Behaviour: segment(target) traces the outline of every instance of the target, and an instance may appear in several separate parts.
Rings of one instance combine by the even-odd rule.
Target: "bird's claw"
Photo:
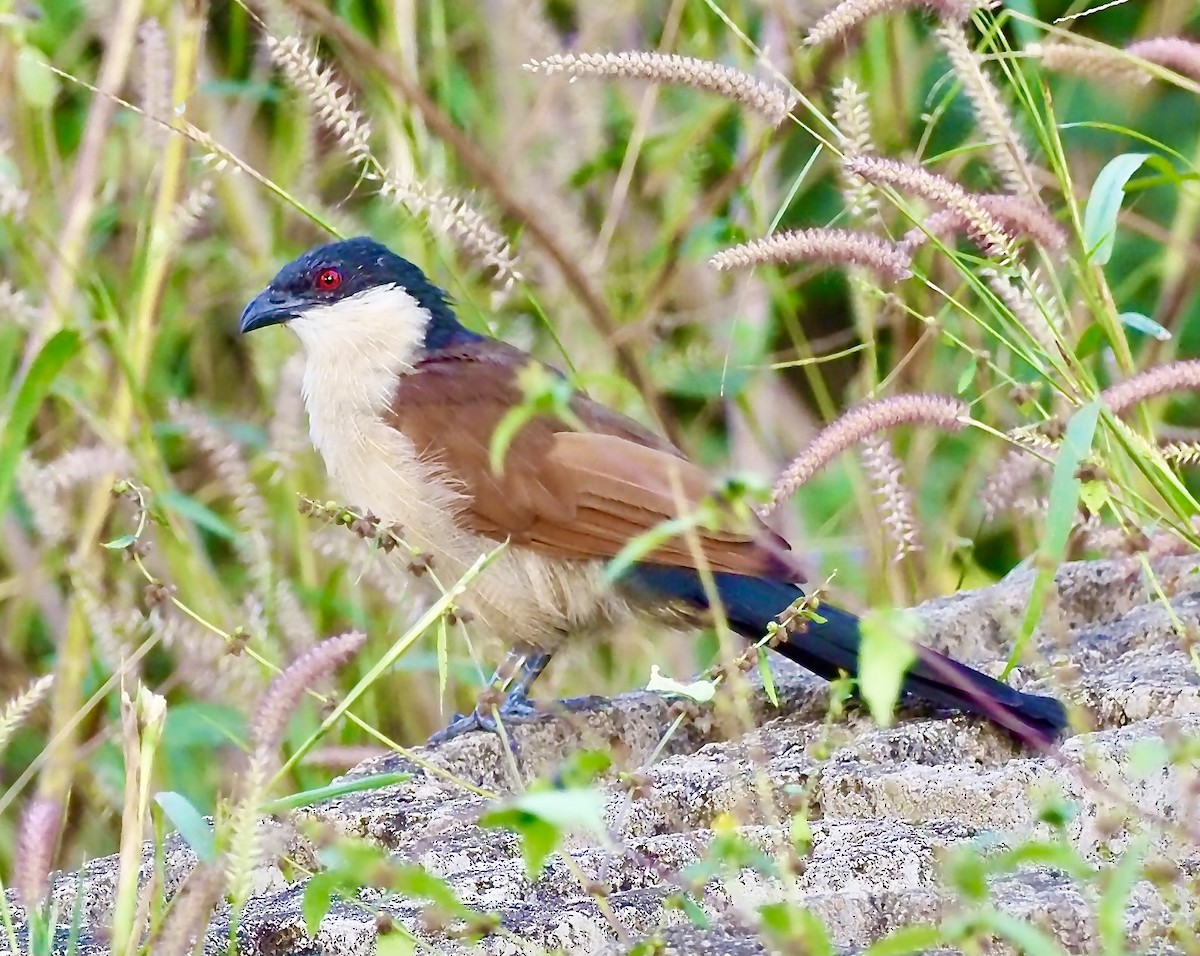
[[[502,719],[519,720],[525,720],[539,716],[540,713],[533,701],[523,691],[517,690],[511,692],[505,697],[498,710],[499,715]]]
[[[443,744],[464,734],[476,731],[486,731],[502,736],[501,725],[506,722],[527,720],[539,715],[537,708],[525,693],[517,690],[508,694],[497,708],[487,707],[482,703],[465,715],[456,713],[447,726],[442,730],[432,735],[428,740],[428,745],[433,746]]]

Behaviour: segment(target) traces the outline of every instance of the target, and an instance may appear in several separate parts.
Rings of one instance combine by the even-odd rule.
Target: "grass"
[[[453,296],[464,322],[512,341],[567,369],[596,397],[666,432],[713,470],[770,484],[828,422],[866,402],[918,391],[966,402],[970,428],[903,428],[861,457],[847,450],[785,499],[775,516],[821,580],[832,573],[841,603],[885,608],[992,582],[1027,561],[1040,575],[1011,663],[1026,655],[1055,569],[1065,558],[1195,547],[1196,384],[1184,370],[1158,372],[1120,414],[1098,399],[1112,385],[1200,352],[1198,78],[1142,62],[1131,68],[1150,82],[1047,70],[1030,46],[1081,37],[1126,71],[1132,40],[1196,30],[1196,17],[1183,2],[1125,3],[1089,15],[1084,4],[1024,1],[939,32],[925,13],[876,16],[852,36],[810,48],[801,39],[826,4],[672,3],[659,10],[504,2],[495,21],[473,7],[431,1],[411,10],[362,1],[276,0],[260,5],[120,1],[105,18],[72,1],[0,9],[0,66],[12,92],[0,107],[0,281],[0,393],[2,699],[14,702],[1,726],[0,869],[8,886],[42,878],[19,860],[20,819],[39,807],[56,866],[134,849],[164,791],[215,817],[224,839],[271,798],[317,790],[366,751],[419,742],[470,701],[499,648],[449,617],[455,582],[392,573],[395,559],[330,519],[353,501],[301,515],[298,501],[332,496],[307,439],[295,344],[285,334],[239,339],[236,316],[282,263],[329,235],[372,234],[420,265]],[[741,102],[678,83],[678,63],[661,84],[589,75],[570,83],[520,68],[565,52],[621,49],[635,44],[736,67],[799,100],[777,128]],[[653,664],[681,680],[722,656],[715,634],[688,643],[638,629],[599,647],[572,647],[538,687],[545,696],[616,692],[646,684]],[[889,282],[833,253],[720,273],[709,260],[731,246],[788,229],[866,229],[910,254],[912,277]],[[281,672],[335,634],[362,632],[365,646],[319,689],[294,688],[295,717],[270,740],[270,784],[239,795],[234,757],[263,743],[252,710]],[[1015,189],[1065,239],[1061,249],[975,197]],[[861,153],[898,159],[958,184],[949,201],[906,172],[847,177]],[[117,941],[133,953],[137,936],[127,894]],[[938,207],[957,215],[955,231],[924,231]],[[320,37],[271,54],[265,38]],[[54,686],[19,697],[47,673]]]

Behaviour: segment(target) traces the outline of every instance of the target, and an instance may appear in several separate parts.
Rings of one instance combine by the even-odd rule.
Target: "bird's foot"
[[[511,691],[497,706],[492,706],[486,697],[467,715],[455,714],[447,727],[431,736],[427,741],[430,746],[440,745],[464,734],[476,731],[486,731],[503,736],[500,726],[506,722],[517,722],[539,716],[539,711],[524,691]]]

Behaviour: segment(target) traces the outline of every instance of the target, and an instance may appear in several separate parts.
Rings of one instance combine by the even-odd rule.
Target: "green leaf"
[[[1097,265],[1105,265],[1111,257],[1114,244],[1117,219],[1125,194],[1125,186],[1133,175],[1151,155],[1146,153],[1126,153],[1118,156],[1109,161],[1097,176],[1087,203],[1084,216],[1084,235],[1085,247],[1092,261]]]
[[[215,840],[213,826],[188,799],[181,794],[173,791],[160,791],[155,796],[155,801],[202,863],[210,863],[216,860]]]
[[[278,102],[281,98],[279,88],[269,83],[261,82],[250,82],[242,79],[215,78],[196,83],[196,92],[205,96],[242,99],[262,103]]]
[[[417,942],[415,938],[399,928],[395,928],[390,932],[378,935],[374,950],[375,956],[412,956],[417,950]]]
[[[806,856],[811,852],[813,840],[813,831],[806,812],[793,814],[789,827],[789,839],[796,852],[802,856]]]
[[[977,924],[1008,941],[1020,952],[1034,956],[1066,956],[1065,950],[1059,946],[1053,937],[1039,928],[1001,911],[987,908],[977,918]]]
[[[1060,870],[1083,882],[1095,877],[1095,871],[1066,840],[1029,840],[1006,852],[998,854],[990,860],[993,871],[1014,872],[1023,866],[1036,865]]]
[[[1040,618],[1048,592],[1053,584],[1056,570],[1062,562],[1074,523],[1082,485],[1077,475],[1080,466],[1091,450],[1101,405],[1098,399],[1078,408],[1068,423],[1052,476],[1046,522],[1037,558],[1038,571],[1020,635],[1005,668],[1004,677],[1014,667]]]
[[[431,873],[419,864],[404,864],[397,867],[389,883],[390,890],[411,899],[426,899],[449,915],[466,918],[474,917],[477,912],[462,902],[447,881]]]
[[[883,726],[890,725],[906,672],[918,657],[912,643],[920,632],[920,620],[908,610],[872,611],[862,618],[860,627],[862,638],[859,650],[859,670],[858,679],[860,694],[876,722]]]
[[[44,344],[22,380],[8,409],[0,439],[0,516],[6,511],[20,455],[26,444],[27,433],[41,404],[65,365],[73,358],[80,348],[80,336],[73,330],[59,330]]]
[[[1111,499],[1107,483],[1103,481],[1087,481],[1080,484],[1080,501],[1092,514],[1099,514],[1105,505],[1109,503]]]
[[[726,368],[719,366],[715,368],[694,368],[673,370],[673,374],[659,376],[660,380],[659,384],[663,391],[682,399],[712,399],[721,398],[728,400],[740,397],[751,380],[751,374],[748,370],[738,367]]]
[[[787,902],[765,904],[758,909],[764,932],[778,943],[789,944],[788,949],[814,956],[834,956],[835,950],[826,928],[819,916],[810,910]]]
[[[1037,808],[1037,819],[1051,827],[1060,830],[1079,814],[1079,808],[1077,804],[1060,796],[1047,800]]]
[[[972,361],[963,371],[958,378],[955,389],[956,394],[961,395],[965,393],[975,379],[978,369],[978,362]]]
[[[1129,311],[1118,314],[1118,320],[1129,328],[1152,337],[1160,341],[1166,341],[1172,339],[1172,333],[1156,321],[1138,312]]]
[[[173,511],[193,523],[199,528],[227,541],[236,541],[239,536],[238,531],[210,508],[195,499],[176,490],[170,489],[161,493],[158,497],[159,502],[166,508]]]
[[[945,937],[940,927],[928,925],[912,925],[898,928],[875,942],[864,951],[860,956],[907,956],[911,954],[922,953],[945,945]]]
[[[685,914],[695,927],[701,929],[711,929],[711,920],[699,905],[687,893],[677,897],[679,907]]]
[[[45,55],[35,47],[23,46],[18,55],[16,75],[17,86],[25,103],[32,107],[44,109],[52,106],[58,94],[60,87],[59,79],[52,71]]]
[[[302,912],[308,937],[314,939],[318,936],[321,923],[329,909],[335,892],[342,886],[343,874],[336,870],[319,873],[310,878],[304,888],[302,902]]]
[[[757,648],[758,668],[765,692],[772,706],[776,708],[780,707],[778,695],[770,667],[767,651],[765,647]]]
[[[136,535],[130,533],[102,543],[102,547],[113,550],[123,550],[134,544],[137,540]]]
[[[1160,738],[1150,738],[1138,741],[1131,747],[1128,757],[1130,773],[1141,781],[1162,771],[1170,764],[1170,752],[1165,742]]]
[[[530,791],[520,795],[507,802],[508,808],[535,816],[564,830],[573,831],[584,831],[603,835],[606,831],[604,816],[606,798],[602,791],[592,788],[569,788],[540,791]]]
[[[558,848],[564,831],[587,831],[603,836],[607,832],[604,819],[605,796],[596,788],[571,788],[525,792],[506,801],[496,809],[485,813],[479,820],[480,826],[487,828],[504,828],[515,832],[520,838],[523,856],[530,879],[536,879],[540,874],[548,857]]]
[[[170,708],[167,715],[164,736],[172,751],[201,747],[210,750],[230,744],[241,747],[245,747],[245,716],[232,706],[204,701],[181,701]]]
[[[448,634],[449,627],[446,616],[444,614],[438,621],[436,640],[436,655],[439,690],[439,705],[444,705],[449,671]]]
[[[1143,836],[1127,848],[1116,865],[1108,873],[1097,906],[1097,930],[1105,956],[1125,956],[1127,951],[1125,947],[1127,929],[1125,915],[1130,893],[1141,874],[1141,865],[1146,846],[1146,840]]]
[[[541,874],[547,860],[557,849],[563,836],[562,831],[556,826],[535,816],[523,814],[518,811],[500,811],[480,819],[480,825],[484,827],[501,827],[511,830],[518,835],[527,875],[530,880],[536,880]]]
[[[945,866],[945,877],[947,882],[968,900],[977,902],[985,900],[988,896],[987,869],[982,858],[976,849],[969,846],[960,846],[952,851]]]
[[[268,803],[263,808],[264,813],[277,813],[307,806],[351,794],[373,790],[402,783],[412,779],[412,775],[405,773],[391,773],[360,778],[341,783],[336,783],[296,793]]]
[[[616,556],[611,559],[605,570],[605,578],[607,582],[614,582],[621,578],[634,564],[671,538],[682,534],[701,523],[698,513],[678,517],[661,522],[629,541]]]
[[[612,767],[612,756],[604,750],[584,749],[570,754],[559,766],[555,772],[554,779],[557,786],[564,788],[584,788],[590,785],[601,775]]]
[[[670,697],[684,697],[700,703],[706,703],[712,700],[715,695],[716,685],[713,681],[700,680],[687,683],[683,683],[661,673],[658,665],[652,665],[651,675],[646,686],[647,691]]]
[[[1084,329],[1076,343],[1074,351],[1076,357],[1082,360],[1095,354],[1109,342],[1105,327],[1100,322],[1092,322]]]

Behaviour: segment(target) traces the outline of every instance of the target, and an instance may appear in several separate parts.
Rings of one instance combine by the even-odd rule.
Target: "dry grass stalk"
[[[990,288],[1024,329],[1047,351],[1053,351],[1056,347],[1057,329],[1053,313],[1045,306],[1044,288],[1037,284],[1022,266],[1019,276],[1013,279],[990,268],[981,269],[980,274]]]
[[[919,535],[912,493],[903,480],[903,467],[887,438],[874,435],[866,438],[861,442],[860,457],[865,471],[871,482],[881,515],[883,527],[894,548],[893,560],[898,563],[911,553],[922,550]]]
[[[62,808],[56,801],[36,796],[25,808],[19,826],[15,859],[20,862],[12,881],[18,898],[25,907],[30,909],[39,907],[48,889],[62,818]]]
[[[140,87],[140,107],[149,121],[146,125],[145,135],[152,148],[160,148],[166,141],[172,111],[171,94],[173,86],[173,75],[171,57],[166,32],[156,18],[150,18],[142,22],[137,32]]]
[[[1166,67],[1195,80],[1200,80],[1200,43],[1189,41],[1180,37],[1164,36],[1136,42],[1127,46],[1124,52],[1141,59]]]
[[[356,631],[351,631],[319,642],[275,678],[261,700],[250,725],[250,733],[253,753],[260,755],[273,753],[281,743],[288,721],[308,690],[329,676],[353,657],[366,641],[366,634]]]
[[[251,476],[250,469],[241,447],[234,442],[199,409],[186,402],[172,401],[170,408],[171,417],[207,458],[218,487],[233,499],[234,507],[245,533],[237,537],[236,546],[240,557],[264,591],[273,575],[270,545],[270,522],[267,505]]]
[[[881,14],[922,7],[944,20],[959,22],[967,20],[975,10],[987,9],[992,5],[990,0],[844,0],[819,19],[806,35],[804,42],[808,45],[819,45],[836,38],[844,37],[870,19]]]
[[[0,752],[2,752],[12,734],[20,727],[31,712],[38,706],[48,693],[54,681],[53,674],[47,674],[36,680],[7,703],[0,715]]]
[[[367,639],[365,633],[352,631],[330,638],[315,645],[275,678],[262,697],[250,724],[250,751],[247,769],[242,777],[240,798],[233,812],[231,852],[227,869],[231,898],[239,904],[249,896],[251,875],[260,858],[262,842],[258,816],[269,785],[269,779],[278,759],[277,753],[289,720],[309,689],[329,676],[357,653]]]
[[[1015,512],[1025,515],[1043,514],[1047,506],[1046,496],[1036,490],[1037,483],[1048,478],[1051,472],[1051,464],[1042,458],[1022,448],[1011,448],[992,469],[979,494],[979,499],[983,507],[984,521],[990,523],[1004,513]]]
[[[1171,442],[1159,446],[1159,452],[1167,461],[1180,466],[1192,466],[1200,464],[1200,442]]]
[[[998,171],[1006,189],[1038,205],[1038,188],[1033,177],[1027,153],[1019,137],[1013,120],[997,89],[982,68],[979,58],[971,48],[964,30],[959,23],[947,21],[938,26],[936,34],[972,106],[978,125],[988,140],[992,165]]]
[[[99,477],[124,471],[129,467],[131,460],[127,450],[99,445],[77,447],[42,465],[26,454],[18,463],[17,486],[30,512],[34,525],[43,541],[53,545],[67,540],[75,531],[66,499],[70,493],[80,489],[90,489]]]
[[[74,555],[68,563],[73,595],[86,624],[89,636],[96,650],[98,658],[112,674],[131,674],[130,658],[137,642],[136,637],[145,627],[146,619],[129,595],[127,586],[124,593],[113,593],[105,588],[102,581],[101,566],[98,562],[83,560]]]
[[[304,407],[302,386],[305,363],[304,352],[297,351],[290,355],[280,370],[271,406],[274,411],[268,426],[268,459],[277,467],[272,481],[278,481],[281,476],[292,471],[296,465],[311,449],[308,433],[307,415]]]
[[[148,913],[139,903],[142,847],[150,821],[150,802],[155,755],[164,731],[167,707],[165,699],[140,683],[133,698],[123,688],[120,695],[121,743],[124,766],[124,803],[121,816],[117,881],[112,920],[113,952],[132,954],[136,951],[136,942],[143,934]]]
[[[1008,194],[974,194],[975,200],[1004,226],[1007,232],[1015,238],[1025,236],[1049,251],[1060,251],[1068,241],[1067,233],[1053,218],[1047,209],[1039,202]],[[959,211],[942,210],[926,218],[921,225],[910,228],[901,241],[912,250],[922,245],[931,237],[942,239],[954,234],[969,232],[969,225]]]
[[[202,699],[221,701],[253,699],[263,688],[263,679],[260,671],[217,635],[200,625],[189,616],[155,607],[147,616],[148,625],[159,637],[164,647],[172,651],[176,661],[176,673],[191,692]]]
[[[527,71],[549,75],[564,73],[574,79],[581,76],[606,76],[638,79],[686,86],[725,97],[763,116],[773,125],[781,123],[791,111],[797,100],[796,93],[780,85],[762,81],[739,69],[703,59],[651,51],[624,51],[602,53],[558,54],[524,64]]]
[[[214,181],[211,175],[205,174],[200,180],[187,194],[175,209],[170,226],[171,239],[177,243],[185,241],[196,231],[213,202]]]
[[[776,508],[780,502],[813,477],[840,453],[878,432],[905,424],[924,424],[950,431],[960,430],[969,418],[969,407],[963,402],[941,394],[919,393],[897,396],[861,404],[850,409],[816,435],[782,474],[773,488],[771,500],[764,510],[766,514]]]
[[[1124,381],[1111,386],[1101,393],[1100,398],[1114,414],[1120,414],[1144,400],[1172,392],[1200,390],[1200,360],[1182,360],[1150,368],[1132,376]]]
[[[331,526],[318,528],[312,535],[312,549],[332,566],[344,568],[356,584],[368,587],[395,602],[401,595],[400,590],[408,579],[395,573],[395,568],[381,559],[380,553],[372,548],[364,547],[362,541],[346,535],[343,529]]]
[[[28,299],[24,292],[16,288],[9,282],[5,280],[0,280],[0,320],[10,321],[20,327],[26,329],[32,326],[38,317],[38,310]]]
[[[463,252],[486,268],[493,268],[497,280],[506,290],[523,277],[516,267],[516,262],[509,241],[465,200],[427,187],[412,179],[401,178],[389,171],[383,171],[380,186],[380,194],[401,203],[414,214],[427,216],[434,228],[452,237]]]
[[[224,874],[217,866],[201,864],[194,868],[173,900],[158,937],[151,950],[156,956],[187,956],[195,951],[195,944],[205,930],[222,895],[224,887]]]
[[[1051,71],[1081,75],[1094,80],[1112,79],[1128,82],[1143,84],[1150,82],[1151,76],[1129,59],[1128,55],[1108,46],[1095,46],[1069,42],[1052,42],[1032,45],[1026,49],[1030,55],[1038,57],[1045,68]]]
[[[16,170],[16,165],[8,162],[4,154],[8,153],[10,144],[7,140],[0,139],[0,159],[5,159],[0,164],[0,216],[16,222],[22,220],[30,200],[29,194],[15,179],[10,178],[9,169]]]
[[[298,36],[279,38],[269,35],[264,42],[270,58],[284,73],[295,88],[309,100],[320,122],[333,132],[365,178],[378,181],[382,196],[400,201],[415,215],[426,215],[434,229],[450,236],[467,256],[480,262],[486,268],[494,268],[497,282],[506,289],[521,278],[508,240],[465,200],[401,177],[384,168],[370,150],[370,123],[354,105],[353,97],[338,82],[332,69],[323,65],[308,42]]]
[[[842,137],[841,147],[844,157],[868,155],[874,152],[871,128],[871,118],[866,95],[851,78],[845,77],[834,91],[834,104],[833,119]],[[869,221],[879,216],[879,204],[874,187],[860,177],[848,175],[843,167],[841,171],[844,201],[850,214],[861,221]]]
[[[764,263],[784,263],[816,260],[842,265],[855,265],[870,269],[882,278],[894,282],[910,277],[911,257],[905,247],[874,235],[842,229],[815,228],[779,233],[750,241],[720,251],[709,260],[712,266],[723,271],[754,266]]]
[[[917,165],[874,156],[863,156],[847,158],[844,163],[847,172],[877,184],[885,184],[921,197],[938,207],[956,213],[966,224],[968,233],[984,252],[1006,263],[1012,260],[1014,255],[1012,238],[997,218],[980,203],[977,196],[945,177],[931,172]]]
[[[275,630],[280,636],[285,646],[289,648],[293,655],[306,651],[318,642],[318,635],[311,616],[304,608],[291,585],[286,580],[280,580],[276,586],[274,597],[274,612]]]
[[[308,42],[299,36],[278,37],[267,35],[264,42],[269,57],[274,64],[280,68],[293,86],[310,101],[319,120],[336,135],[352,160],[357,164],[365,164],[371,155],[370,144],[371,128],[369,122],[355,107],[352,95],[341,87],[332,68],[323,66]]]

